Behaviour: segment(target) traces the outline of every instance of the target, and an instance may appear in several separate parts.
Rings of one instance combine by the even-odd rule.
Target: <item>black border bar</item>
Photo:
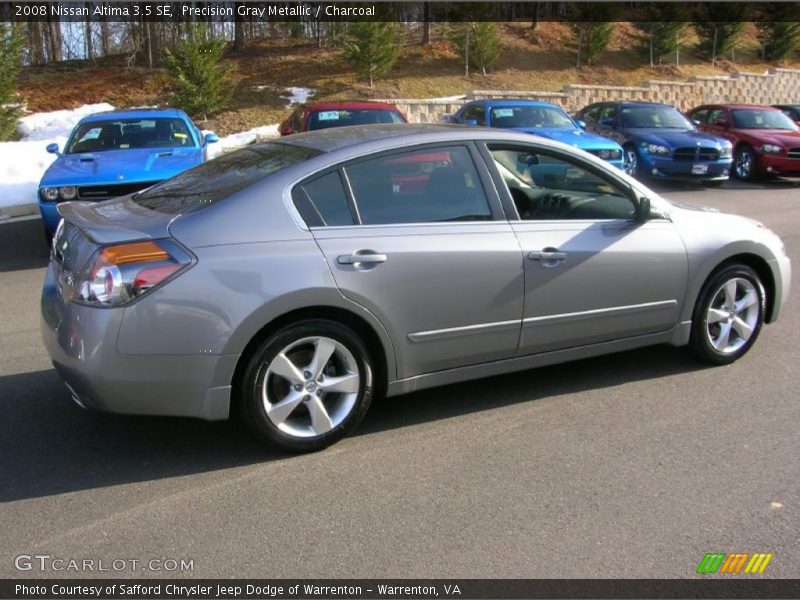
[[[0,599],[25,599],[94,600],[98,598],[143,600],[147,599],[184,600],[282,599],[315,600],[338,598],[397,600],[421,600],[450,598],[484,600],[617,598],[624,599],[643,598],[666,599],[691,598],[716,598],[791,599],[800,598],[800,579],[768,579],[731,575],[705,578],[671,580],[659,579],[401,579],[394,580],[366,579],[281,579],[267,580],[245,579],[8,579],[0,580]]]

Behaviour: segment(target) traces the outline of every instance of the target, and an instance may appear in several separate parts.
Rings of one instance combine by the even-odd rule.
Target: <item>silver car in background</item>
[[[716,364],[732,363],[752,347],[762,325],[776,320],[788,295],[790,265],[779,237],[755,221],[736,216],[675,206],[603,161],[571,147],[525,134],[467,127],[398,125],[342,128],[302,134],[232,152],[135,195],[99,203],[65,202],[42,292],[42,331],[52,361],[80,405],[118,413],[187,416],[211,420],[227,419],[234,402],[255,434],[292,450],[316,450],[337,441],[358,425],[376,394],[396,395],[445,384],[655,344],[687,345],[699,359]]]

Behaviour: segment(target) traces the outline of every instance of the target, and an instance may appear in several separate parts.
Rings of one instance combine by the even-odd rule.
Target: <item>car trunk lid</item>
[[[177,216],[152,211],[137,204],[131,200],[130,196],[127,196],[103,202],[70,202],[59,204],[58,210],[65,222],[81,230],[88,239],[98,245],[104,245],[144,239],[169,237],[169,225]]]

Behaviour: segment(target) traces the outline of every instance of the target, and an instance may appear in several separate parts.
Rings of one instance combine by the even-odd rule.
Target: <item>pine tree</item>
[[[464,57],[465,63],[465,74],[469,75],[469,66],[472,64],[480,68],[484,76],[496,64],[501,52],[496,23],[485,22],[471,22],[463,23],[454,27],[448,32],[448,36],[460,56]]]
[[[748,6],[744,4],[732,2],[733,3],[706,3],[699,6],[695,15],[694,28],[701,40],[698,47],[702,55],[711,58],[712,65],[716,65],[717,58],[727,52],[734,50],[746,21]]]
[[[348,38],[343,41],[344,54],[351,62],[358,75],[369,82],[370,87],[373,87],[375,80],[384,77],[393,67],[401,50],[396,27],[394,23],[380,22],[360,22],[355,24],[350,29]]]
[[[759,5],[762,21],[758,23],[759,36],[762,44],[762,59],[772,61],[781,60],[788,57],[797,50],[800,45],[800,13],[795,2],[790,3],[774,3]]]
[[[197,26],[189,29],[185,38],[177,43],[167,56],[167,63],[171,74],[177,82],[178,88],[171,96],[171,102],[191,115],[200,116],[204,119],[223,108],[230,98],[232,92],[230,81],[226,69],[221,63],[225,48],[224,40],[210,38],[206,34],[205,27]]]
[[[0,22],[0,141],[10,140],[16,135],[20,110],[17,105],[16,90],[16,80],[20,65],[20,51],[22,38],[14,25],[7,23]]]
[[[651,67],[660,62],[666,57],[677,56],[681,42],[681,37],[688,24],[687,7],[681,3],[661,2],[646,5],[644,9],[647,21],[633,23],[641,31],[639,48],[643,55],[647,57]]]
[[[617,9],[614,5],[603,3],[573,4],[572,19],[570,29],[575,37],[576,65],[579,69],[583,63],[592,65],[603,51],[607,48],[610,42],[614,26],[613,22],[617,13]]]

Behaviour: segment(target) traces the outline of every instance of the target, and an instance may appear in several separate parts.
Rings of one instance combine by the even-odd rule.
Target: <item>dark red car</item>
[[[689,111],[689,116],[700,129],[726,138],[733,143],[733,170],[736,177],[743,180],[753,180],[760,176],[775,175],[800,176],[800,127],[781,110],[776,107],[744,104],[720,104],[700,106]]]
[[[318,102],[302,104],[280,125],[279,130],[281,136],[314,130],[352,125],[407,123],[406,117],[396,106],[386,103],[363,101],[345,102]]]

